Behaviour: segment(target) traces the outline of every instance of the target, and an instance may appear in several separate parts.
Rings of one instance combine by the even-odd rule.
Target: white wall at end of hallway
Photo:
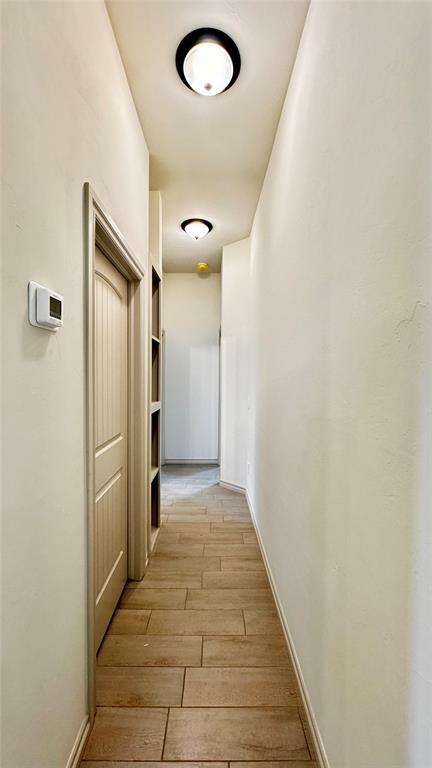
[[[220,274],[212,273],[203,277],[189,273],[166,273],[164,277],[163,298],[165,354],[164,448],[166,460],[207,460],[211,462],[218,460],[219,437],[219,340],[220,318]]]

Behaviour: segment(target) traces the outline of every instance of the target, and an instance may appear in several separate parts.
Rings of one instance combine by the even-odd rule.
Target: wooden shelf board
[[[160,410],[161,406],[161,402],[159,401],[155,401],[157,402],[152,402],[151,407],[151,413],[155,413],[155,412]]]
[[[161,528],[157,527],[151,526],[150,541],[150,551],[153,551],[155,545]]]
[[[152,341],[158,344],[160,344],[160,338],[158,337],[153,335],[152,337]]]
[[[159,467],[155,466],[152,466],[150,470],[150,482],[153,482],[159,472]]]

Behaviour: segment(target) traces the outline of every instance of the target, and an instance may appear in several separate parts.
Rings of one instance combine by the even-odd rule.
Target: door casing
[[[147,470],[146,410],[145,405],[147,396],[146,353],[147,328],[143,327],[146,316],[146,273],[142,265],[136,258],[119,230],[88,183],[84,184],[84,204],[86,271],[85,279],[86,335],[86,428],[87,500],[87,588],[88,706],[90,721],[94,718],[96,706],[95,684],[96,662],[94,646],[95,630],[95,555],[94,508],[95,504],[94,463],[95,444],[94,425],[94,388],[95,384],[94,363],[94,265],[96,245],[128,281],[128,529],[128,577],[139,581],[143,576],[146,565],[148,548],[147,525],[148,514],[146,488],[148,483]]]

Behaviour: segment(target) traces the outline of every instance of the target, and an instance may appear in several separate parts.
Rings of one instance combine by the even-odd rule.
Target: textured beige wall
[[[2,4],[3,20],[2,148],[3,160],[3,308],[4,336],[3,379],[4,409],[3,640],[4,667],[4,726],[1,763],[4,768],[64,768],[86,711],[86,564],[85,488],[83,183],[88,180],[126,237],[135,254],[147,264],[148,154],[103,2],[7,2]],[[65,294],[65,325],[56,335],[29,326],[27,319],[27,282],[33,279]]]
[[[432,395],[431,238],[431,3],[312,3],[252,230],[252,420],[250,496],[331,768],[425,768],[432,765],[432,630],[431,399]]]

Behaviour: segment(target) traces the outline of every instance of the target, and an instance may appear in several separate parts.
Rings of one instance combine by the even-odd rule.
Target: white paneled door
[[[95,376],[94,406],[95,422],[95,502],[94,508],[96,605],[95,610],[95,642],[97,651],[127,579],[128,491],[128,453],[127,444],[128,396],[128,283],[108,259],[96,247],[94,285],[94,354]]]

